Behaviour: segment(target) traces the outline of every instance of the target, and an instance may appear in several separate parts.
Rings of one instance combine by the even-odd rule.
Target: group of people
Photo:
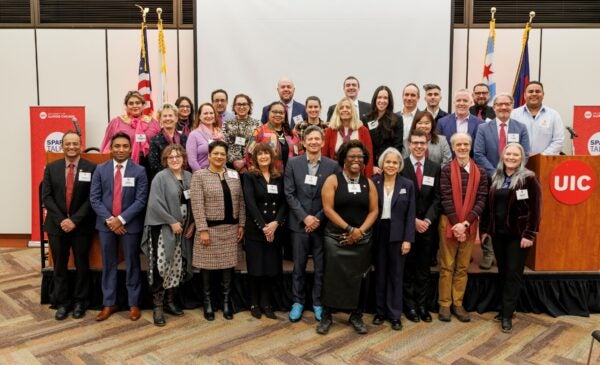
[[[153,299],[153,320],[158,327],[166,324],[165,314],[184,315],[177,301],[177,287],[201,269],[204,318],[214,320],[218,306],[227,320],[234,316],[231,300],[232,283],[243,246],[249,278],[252,317],[276,318],[270,295],[274,280],[282,271],[282,245],[290,241],[293,261],[292,286],[293,303],[288,316],[293,323],[301,319],[307,303],[311,302],[319,335],[329,332],[335,311],[350,312],[349,322],[358,334],[369,331],[362,318],[368,295],[369,280],[374,278],[376,308],[372,323],[379,326],[388,320],[393,330],[402,330],[401,315],[412,321],[433,321],[427,304],[431,258],[439,256],[439,320],[471,320],[462,304],[473,244],[483,242],[484,257],[480,267],[489,269],[496,258],[502,296],[501,309],[496,317],[505,333],[511,330],[528,250],[533,244],[539,227],[541,194],[536,176],[524,166],[529,155],[537,153],[558,154],[562,146],[562,123],[557,113],[543,104],[543,84],[533,81],[525,89],[527,104],[512,111],[512,96],[499,93],[487,107],[485,83],[474,86],[475,105],[471,105],[471,94],[462,88],[454,94],[454,114],[440,110],[441,90],[436,84],[424,85],[427,110],[418,111],[419,87],[409,83],[403,90],[403,110],[395,114],[392,92],[386,85],[376,88],[370,104],[358,100],[359,81],[351,75],[342,82],[345,96],[328,110],[327,123],[321,119],[321,99],[311,95],[303,105],[293,99],[295,89],[292,80],[282,78],[277,86],[280,99],[264,107],[260,121],[251,117],[254,102],[247,94],[234,96],[232,112],[225,109],[229,98],[225,90],[214,90],[211,103],[203,103],[196,111],[190,98],[180,97],[174,105],[164,104],[155,119],[142,114],[144,99],[138,92],[129,92],[125,98],[126,113],[110,121],[100,150],[111,154],[111,160],[97,166],[81,157],[81,137],[71,130],[63,135],[62,145],[65,158],[49,164],[45,170],[42,198],[48,213],[45,221],[54,263],[53,303],[57,305],[56,320],[85,316],[89,286],[89,265],[87,261],[92,234],[98,230],[102,255],[103,308],[95,319],[102,322],[118,311],[117,290],[118,246],[122,249],[126,265],[126,286],[130,320],[140,319],[140,247],[148,261],[148,280]],[[74,292],[69,294],[66,265],[72,247],[77,270]],[[306,267],[309,256],[313,259],[314,281],[310,300],[306,300]],[[216,304],[213,283],[219,278],[222,303]]]

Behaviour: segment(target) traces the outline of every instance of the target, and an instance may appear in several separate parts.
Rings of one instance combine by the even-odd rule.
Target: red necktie
[[[114,176],[113,195],[112,214],[115,218],[120,215],[122,206],[122,177],[121,170],[122,166],[120,163],[116,166],[117,170]]]
[[[421,165],[421,162],[417,161],[419,162],[416,162],[416,173],[417,181],[419,189],[421,189],[423,177],[423,173]]]
[[[72,195],[74,183],[75,175],[75,166],[72,162],[68,166],[68,171],[66,181],[66,206],[67,212],[68,214],[70,210],[70,206],[72,199]]]
[[[499,155],[502,156],[502,153],[506,145],[507,141],[506,130],[505,131],[506,123],[502,123],[500,124],[501,128],[499,134]]]

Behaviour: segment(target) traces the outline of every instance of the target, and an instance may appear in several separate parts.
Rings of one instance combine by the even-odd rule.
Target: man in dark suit
[[[277,90],[281,102],[286,106],[286,110],[288,117],[288,123],[293,130],[295,124],[299,124],[303,121],[308,119],[305,110],[305,106],[293,99],[295,91],[295,86],[292,80],[283,77],[278,83]],[[268,110],[269,105],[263,107],[261,121],[264,125],[267,122],[269,113]]]
[[[471,103],[471,97],[467,89],[461,89],[455,92],[453,103],[454,103],[455,112],[444,117],[439,120],[437,126],[439,133],[445,136],[450,146],[451,146],[450,140],[452,135],[458,132],[467,133],[471,136],[472,140],[475,140],[478,127],[484,122],[482,120],[469,113],[469,106]],[[453,155],[453,159],[456,156],[453,150]],[[473,156],[473,152],[471,149],[471,157]]]
[[[434,84],[424,84],[423,87],[425,94],[424,98],[427,104],[426,111],[430,112],[433,116],[436,122],[440,119],[448,114],[446,111],[442,110],[439,104],[442,100],[441,89],[438,85]]]
[[[406,318],[414,322],[421,320],[431,323],[432,319],[427,307],[427,296],[429,292],[429,281],[430,271],[429,267],[431,252],[436,234],[438,219],[441,212],[440,197],[440,165],[430,160],[426,156],[428,146],[426,133],[420,130],[414,130],[408,138],[408,146],[411,154],[404,160],[404,168],[400,174],[411,180],[416,188],[416,226],[415,243],[406,260],[404,278],[403,295]]]
[[[305,288],[306,266],[308,255],[312,253],[314,268],[314,282],[312,296],[313,308],[317,321],[321,321],[322,308],[320,300],[323,272],[323,228],[325,224],[325,216],[323,210],[321,196],[321,189],[327,177],[337,172],[339,167],[335,161],[321,155],[321,149],[323,145],[323,130],[317,126],[310,126],[304,131],[303,138],[305,154],[289,160],[286,166],[284,178],[284,191],[290,211],[288,224],[291,232],[294,265],[292,277],[292,283],[293,305],[289,315],[290,321],[295,322],[301,319],[305,303]]]
[[[483,120],[487,122],[488,121],[495,119],[496,115],[493,108],[488,105],[490,97],[489,86],[484,83],[477,83],[473,88],[473,98],[474,104],[469,109],[470,114],[474,115]]]
[[[80,157],[81,151],[81,138],[75,131],[67,131],[62,137],[62,149],[66,158],[58,160],[47,165],[45,170],[42,191],[42,197],[47,213],[44,224],[44,228],[48,235],[54,265],[53,280],[54,287],[51,296],[53,304],[57,305],[56,320],[65,320],[73,304],[73,318],[83,318],[88,304],[89,280],[89,253],[94,227],[94,215],[90,206],[89,197],[91,178],[95,168],[94,164]],[[68,272],[68,262],[71,248],[73,250],[76,273],[74,291],[72,297],[69,293]]]
[[[355,108],[357,108],[358,115],[361,120],[366,126],[367,122],[366,117],[371,111],[371,104],[358,100],[358,94],[360,90],[360,84],[357,78],[353,76],[348,76],[343,83],[343,89],[345,96],[353,100]],[[327,121],[330,121],[332,117],[336,107],[337,103],[332,105],[328,108],[327,115]]]
[[[102,256],[103,271],[102,275],[103,309],[95,319],[102,322],[118,310],[117,299],[117,286],[118,244],[122,247],[126,264],[126,286],[128,295],[129,313],[129,318],[134,321],[140,318],[139,299],[141,288],[139,250],[144,221],[144,214],[148,193],[148,183],[145,169],[131,160],[131,141],[127,134],[120,132],[111,137],[111,154],[113,159],[98,166],[92,178],[90,197],[91,206],[96,213],[96,228],[99,232]]]

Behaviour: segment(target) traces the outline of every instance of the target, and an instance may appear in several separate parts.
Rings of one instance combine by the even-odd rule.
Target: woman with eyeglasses
[[[287,121],[286,105],[279,101],[271,103],[267,108],[268,114],[268,119],[265,124],[254,130],[246,151],[246,162],[248,167],[252,166],[252,158],[254,146],[259,143],[268,143],[275,152],[275,165],[278,172],[283,174],[285,166],[289,158],[302,154],[302,146],[301,141],[297,133],[291,129]]]
[[[193,104],[190,98],[186,96],[181,96],[175,101],[175,105],[178,109],[178,118],[176,126],[176,129],[178,133],[186,136],[187,137],[193,128],[194,120],[193,120],[195,113]]]
[[[190,199],[191,173],[182,169],[186,161],[186,154],[184,148],[178,144],[172,144],[165,147],[161,157],[161,161],[165,169],[157,173],[152,182],[149,194],[145,222],[145,227],[142,239],[141,249],[148,258],[148,280],[153,297],[154,310],[153,315],[154,324],[163,327],[166,323],[163,312],[182,317],[183,312],[176,303],[176,292],[180,283],[192,277],[191,266],[191,256],[192,252],[191,243],[195,228],[194,222],[191,211]]]
[[[100,149],[101,153],[110,153],[110,147],[111,139],[117,132],[124,132],[130,137],[132,148],[131,159],[135,162],[149,169],[147,160],[150,148],[150,140],[160,132],[160,125],[157,120],[148,115],[143,114],[145,102],[144,97],[137,91],[129,91],[126,95],[124,101],[126,110],[125,114],[114,118],[108,123]]]
[[[244,94],[237,94],[233,100],[233,110],[235,114],[235,118],[231,120],[227,121],[223,124],[223,132],[225,139],[229,146],[228,161],[228,166],[232,167],[241,174],[247,171],[245,156],[245,152],[251,137],[254,130],[262,125],[259,120],[252,118],[253,102],[251,98]]]
[[[316,330],[318,334],[326,334],[332,324],[332,310],[350,311],[349,322],[357,333],[365,334],[369,331],[361,318],[368,292],[367,277],[371,269],[372,255],[372,227],[378,215],[378,198],[376,186],[363,173],[365,166],[369,162],[370,156],[368,149],[359,140],[352,140],[341,145],[338,151],[338,163],[344,170],[327,178],[322,189],[323,212],[328,219],[323,246],[324,256],[324,270],[321,300],[323,307],[322,316]]]
[[[212,103],[203,103],[199,108],[194,125],[194,129],[190,134],[186,143],[186,150],[188,157],[188,162],[192,172],[208,167],[209,163],[208,156],[208,147],[211,142],[219,140],[224,141],[224,136],[218,125],[217,115]]]
[[[427,158],[441,166],[448,164],[452,159],[452,153],[445,136],[440,136],[437,132],[437,122],[431,113],[427,111],[420,111],[415,114],[409,133],[409,137],[412,132],[417,129],[421,130],[426,133],[428,145],[427,152]],[[408,138],[404,142],[403,158],[409,157],[410,152],[408,148]]]
[[[324,145],[322,151],[323,155],[335,160],[338,152],[342,144],[349,142],[351,140],[359,140],[369,153],[369,156],[373,156],[373,149],[372,142],[369,131],[360,120],[357,112],[352,100],[347,97],[343,97],[337,104],[332,117],[330,121],[329,128],[325,130]],[[372,159],[365,160],[365,171],[363,172],[366,177],[371,177],[374,171]]]
[[[178,108],[171,104],[164,104],[158,113],[159,122],[162,127],[160,133],[153,137],[150,143],[150,151],[148,157],[150,172],[150,180],[160,171],[165,168],[162,162],[162,153],[165,148],[170,145],[177,144],[185,146],[187,141],[187,136],[184,134],[180,134],[177,132]],[[183,168],[187,168],[187,164],[184,164]]]

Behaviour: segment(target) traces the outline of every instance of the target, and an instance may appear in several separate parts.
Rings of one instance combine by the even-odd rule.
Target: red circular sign
[[[593,193],[596,183],[596,176],[592,167],[586,163],[576,160],[571,160],[558,164],[552,171],[550,178],[550,188],[553,196],[560,202],[570,205],[575,205],[581,203],[589,198]]]

